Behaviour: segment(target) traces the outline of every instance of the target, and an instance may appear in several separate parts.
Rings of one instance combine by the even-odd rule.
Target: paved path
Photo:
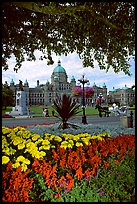
[[[35,117],[33,118],[2,118],[2,126],[14,127],[19,126],[24,126],[31,125],[47,123],[46,124],[54,123],[59,121],[59,119],[55,117],[45,117],[47,118],[39,117]],[[90,124],[119,124],[120,122],[120,116],[116,116],[104,117],[100,118],[99,116],[87,116],[87,123]],[[82,117],[80,116],[75,116],[75,117],[69,120],[69,122],[82,124]]]

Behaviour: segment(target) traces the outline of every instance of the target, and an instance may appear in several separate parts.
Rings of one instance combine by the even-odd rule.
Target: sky
[[[9,70],[5,71],[2,71],[2,83],[4,83],[7,81],[9,85],[12,79],[16,84],[18,84],[20,79],[24,83],[27,78],[27,80],[30,88],[34,88],[37,84],[38,79],[40,84],[44,84],[48,81],[51,82],[51,75],[54,69],[58,64],[58,62],[59,58],[61,62],[61,66],[64,67],[68,76],[68,82],[70,82],[72,76],[74,76],[77,84],[79,79],[81,78],[83,74],[85,74],[85,78],[89,80],[90,84],[90,86],[93,86],[94,82],[98,86],[102,87],[104,82],[105,83],[108,90],[109,91],[110,91],[114,88],[121,88],[125,86],[125,83],[129,88],[133,85],[135,85],[135,61],[131,59],[131,64],[130,71],[132,75],[130,76],[124,74],[124,72],[114,73],[113,69],[111,67],[107,73],[106,72],[105,70],[100,70],[96,62],[95,63],[95,68],[93,69],[89,67],[83,68],[82,64],[82,60],[80,60],[78,55],[75,53],[69,54],[68,56],[60,55],[62,56],[57,56],[54,54],[52,55],[54,63],[53,65],[47,65],[47,63],[46,59],[42,61],[37,59],[40,57],[41,52],[39,51],[35,51],[36,56],[37,60],[35,61],[27,61],[23,62],[21,67],[18,71],[17,74],[13,69],[15,65],[15,61],[14,57],[10,58],[8,61],[9,66]]]

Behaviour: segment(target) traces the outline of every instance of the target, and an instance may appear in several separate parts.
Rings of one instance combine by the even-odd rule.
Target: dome
[[[125,87],[122,88],[123,90],[127,90],[128,88],[125,83]]]
[[[56,73],[54,72],[60,73],[58,72],[66,73],[65,69],[61,66],[61,63],[59,59],[58,64],[58,66],[54,68],[53,72]]]
[[[13,78],[10,83],[11,85],[15,85],[14,84]]]
[[[26,78],[24,85],[27,85],[28,87],[28,83]]]
[[[71,78],[72,81],[75,81],[75,77],[73,75]]]
[[[116,92],[116,90],[113,86],[112,92]]]
[[[94,81],[93,87],[97,86],[96,85]]]
[[[103,83],[103,87],[106,87],[106,85],[107,84]]]

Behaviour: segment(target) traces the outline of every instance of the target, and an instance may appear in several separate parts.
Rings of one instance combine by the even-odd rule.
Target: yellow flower
[[[34,147],[36,148],[29,148],[28,151],[30,154],[35,155],[35,151],[36,153],[38,151],[38,147]]]
[[[105,140],[100,136],[98,136],[97,139],[103,141],[101,140]]]
[[[20,156],[18,156],[16,160],[18,162],[24,162],[25,158],[26,157]]]
[[[39,150],[43,149],[48,150],[50,149],[50,145],[45,145],[40,147],[39,146]]]
[[[44,138],[49,140],[50,141],[51,139],[52,141],[55,136],[56,135],[52,135],[48,134],[50,135]]]
[[[18,149],[22,149],[25,148],[25,144],[23,143],[22,143],[18,145]]]
[[[51,145],[51,148],[55,148],[55,145]]]
[[[35,143],[31,142],[30,142],[26,144],[27,149],[28,148],[32,148],[36,147]]]
[[[2,127],[2,134],[5,134],[3,135],[8,134],[11,132],[11,129],[6,127]]]
[[[68,148],[72,148],[74,144],[73,140],[69,140],[68,143]]]
[[[29,139],[25,141],[26,144],[31,142],[31,139]]]
[[[49,133],[45,133],[45,139],[49,138],[50,136],[54,136]]]
[[[77,135],[75,135],[73,138],[73,140],[77,141],[81,138]]]
[[[2,156],[2,164],[6,164],[10,161],[9,157],[5,156]]]
[[[8,147],[2,150],[2,152],[3,152],[7,155],[12,155],[17,151],[11,147],[9,149]]]
[[[32,156],[37,158],[38,159],[42,158],[43,156],[42,157],[43,152],[42,154],[38,151],[34,151],[36,152],[32,154]]]
[[[23,142],[24,140],[23,139],[19,137],[15,137],[13,143],[15,145],[17,145]]]
[[[39,154],[39,151],[37,149],[33,149],[28,152],[32,155],[33,158],[36,154]]]
[[[60,142],[62,141],[62,138],[58,136],[56,136],[55,135],[54,140]]]
[[[68,142],[66,141],[64,141],[62,142],[60,147],[63,148],[65,148],[66,149],[68,145]]]
[[[42,145],[49,145],[51,143],[46,139],[42,141]]]
[[[30,164],[30,160],[26,159],[22,162],[29,165]]]
[[[86,138],[81,138],[82,142],[84,142],[87,146],[89,142],[89,138],[88,137]]]
[[[42,151],[40,151],[40,153],[41,157],[46,156],[46,152]]]
[[[20,170],[25,172],[27,169],[28,168],[26,164],[23,163],[21,166],[22,166],[22,170]]]
[[[35,141],[39,138],[40,138],[40,135],[36,134],[35,133],[32,137],[32,140]]]
[[[44,140],[41,138],[39,139],[35,142],[36,145],[42,142]]]
[[[98,136],[95,135],[91,136],[91,139],[97,139],[97,137]]]
[[[14,168],[18,168],[20,165],[20,163],[18,162],[14,163],[16,164],[12,164],[13,169]]]
[[[72,134],[68,134],[64,133],[59,136],[64,137],[65,140],[72,139],[73,137],[73,135]]]
[[[28,139],[26,138],[30,138],[32,134],[28,131],[25,131],[23,134],[23,138]]]
[[[76,142],[76,146],[79,147],[79,146],[83,146],[84,145],[80,142]]]

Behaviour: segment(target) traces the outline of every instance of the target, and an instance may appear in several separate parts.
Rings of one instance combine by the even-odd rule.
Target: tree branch
[[[51,6],[53,7],[47,6],[42,6],[41,4],[41,6],[36,3],[32,2],[12,2],[13,5],[19,7],[24,8],[30,10],[34,12],[36,12],[44,14],[61,15],[67,14],[68,15],[73,16],[71,15],[77,16],[76,13],[77,12],[83,11],[87,12],[85,11],[90,11],[94,17],[95,18],[100,21],[104,23],[106,25],[112,28],[113,29],[119,30],[122,29],[118,27],[110,22],[105,18],[101,17],[97,14],[94,11],[94,10],[89,7],[85,7],[84,5],[72,7],[73,6],[63,6],[59,8],[57,7]]]

